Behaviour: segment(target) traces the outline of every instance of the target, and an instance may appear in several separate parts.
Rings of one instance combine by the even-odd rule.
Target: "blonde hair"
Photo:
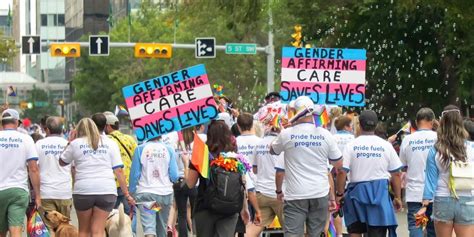
[[[88,118],[82,118],[77,125],[76,129],[78,138],[82,137],[86,138],[88,143],[93,150],[97,150],[99,146],[100,138],[100,134],[98,129],[92,119]]]
[[[358,116],[354,116],[352,119],[352,124],[354,136],[357,137],[361,135],[361,131],[360,126],[359,118]]]

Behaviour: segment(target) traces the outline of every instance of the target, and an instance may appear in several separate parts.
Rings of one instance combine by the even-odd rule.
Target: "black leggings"
[[[188,198],[191,205],[191,210],[193,210],[194,204],[195,199],[197,195],[197,188],[189,189],[187,185],[182,181],[174,185],[174,196],[177,207],[178,215],[177,223],[178,221],[178,227],[179,237],[188,237],[187,210],[187,206]]]

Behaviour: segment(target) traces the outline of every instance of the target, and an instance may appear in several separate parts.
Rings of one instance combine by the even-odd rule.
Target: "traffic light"
[[[166,44],[144,43],[137,43],[135,46],[135,57],[140,58],[171,58],[172,54],[172,45],[170,44]]]
[[[51,52],[51,56],[56,57],[80,57],[80,44],[74,43],[70,44],[66,43],[62,44],[51,44],[50,48]]]
[[[297,47],[302,47],[302,26],[298,24],[294,26],[294,30],[295,32],[290,36],[292,37],[294,41],[291,44],[292,46]]]

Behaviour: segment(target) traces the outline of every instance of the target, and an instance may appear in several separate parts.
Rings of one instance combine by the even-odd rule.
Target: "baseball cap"
[[[19,113],[16,110],[12,109],[7,109],[2,112],[2,120],[10,119],[14,119],[20,121]]]
[[[307,112],[312,112],[314,108],[314,102],[307,96],[301,96],[297,98],[294,103],[294,109],[296,110],[296,114],[300,114],[301,113],[305,110],[309,111]]]
[[[115,125],[116,122],[119,122],[119,120],[113,113],[109,112],[104,112],[104,114],[106,118],[106,124],[109,125]]]
[[[378,118],[376,113],[372,110],[363,110],[359,116],[359,121],[361,125],[361,126],[365,127],[366,126],[371,126],[375,127],[376,126],[378,122]]]

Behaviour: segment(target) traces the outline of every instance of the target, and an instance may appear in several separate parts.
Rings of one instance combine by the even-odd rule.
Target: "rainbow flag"
[[[116,105],[115,111],[115,115],[117,116],[121,115],[125,116],[129,115],[128,111],[126,110],[124,106],[120,105]]]
[[[193,146],[191,162],[196,169],[201,175],[202,177],[207,178],[208,178],[209,174],[209,151],[207,146],[199,137],[196,132],[194,135],[194,142]]]
[[[337,235],[334,223],[334,219],[331,214],[330,221],[328,229],[327,234],[326,236],[331,237],[336,237]]]
[[[325,107],[321,113],[322,114],[316,115],[315,113],[314,118],[314,120],[316,127],[325,127],[329,122],[329,116]]]
[[[143,208],[146,212],[151,213],[155,213],[160,211],[161,210],[161,206],[157,203],[155,202],[157,201],[153,201],[151,202],[147,202],[141,203],[143,206]]]
[[[278,114],[274,116],[271,122],[271,125],[276,128],[280,128],[281,126],[281,118]]]

